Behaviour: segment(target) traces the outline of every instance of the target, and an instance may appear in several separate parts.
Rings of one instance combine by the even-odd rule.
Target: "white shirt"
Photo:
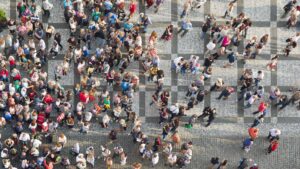
[[[300,38],[300,36],[294,36],[290,39],[292,39],[292,41],[297,42]]]
[[[270,130],[270,135],[274,137],[275,137],[281,134],[281,131],[278,129],[274,128]]]
[[[151,160],[153,165],[156,165],[159,161],[159,156],[157,154],[157,156],[152,158],[152,160]]]
[[[211,41],[207,44],[206,48],[207,46],[207,49],[211,51],[212,50],[215,48],[216,44]]]
[[[86,112],[85,115],[85,119],[86,121],[90,121],[92,117],[92,113],[90,112]]]
[[[170,154],[168,157],[168,161],[171,163],[175,163],[177,160],[177,156],[175,155]]]
[[[110,120],[110,118],[106,113],[103,117],[102,121],[104,122],[102,123],[108,123]]]
[[[32,147],[37,148],[43,143],[41,141],[37,139],[33,139],[32,142]]]
[[[183,57],[178,57],[173,60],[173,61],[176,66],[177,66],[180,61]]]
[[[255,100],[256,96],[254,95],[253,95],[249,98],[248,102],[249,104],[253,104],[254,103],[256,99]]]
[[[46,45],[44,40],[42,39],[40,40],[38,45],[41,50],[45,50],[46,49]]]
[[[177,106],[173,105],[171,105],[169,109],[173,114],[178,114],[179,112],[179,108]]]
[[[43,9],[47,10],[51,10],[53,6],[53,4],[49,3],[48,0],[45,0],[42,5]]]
[[[30,135],[27,133],[21,133],[19,137],[19,140],[26,142],[30,140]]]

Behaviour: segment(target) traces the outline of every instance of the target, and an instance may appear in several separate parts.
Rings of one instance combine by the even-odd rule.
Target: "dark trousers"
[[[228,94],[227,90],[223,90],[217,99],[221,99],[224,95],[224,97],[228,97],[229,96],[229,92]]]
[[[180,29],[178,32],[178,34],[183,31],[183,33],[181,35],[182,38],[186,33],[188,33],[189,30],[188,30],[181,28]]]
[[[210,116],[207,122],[206,127],[208,127],[212,122],[215,118],[216,117]]]
[[[50,11],[48,10],[43,9],[44,13],[44,16],[50,17]]]

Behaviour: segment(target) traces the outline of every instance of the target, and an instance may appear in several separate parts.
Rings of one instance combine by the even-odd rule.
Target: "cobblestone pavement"
[[[194,144],[192,163],[186,168],[201,169],[207,168],[211,157],[215,156],[229,160],[229,169],[235,168],[242,157],[248,157],[254,159],[262,169],[300,169],[300,138],[299,134],[300,122],[300,114],[294,105],[279,112],[273,106],[264,122],[260,127],[261,131],[260,137],[255,142],[253,147],[249,153],[245,153],[241,148],[242,141],[247,135],[247,129],[253,121],[252,111],[256,108],[257,104],[246,110],[242,109],[243,103],[237,101],[237,94],[232,95],[227,101],[215,101],[218,92],[211,92],[202,104],[198,104],[196,108],[188,112],[188,115],[200,113],[205,105],[210,105],[217,108],[218,115],[215,122],[208,129],[197,123],[193,129],[180,128],[179,132],[184,141],[192,140]],[[255,34],[259,37],[267,33],[271,35],[271,41],[260,55],[256,59],[243,64],[239,62],[231,68],[225,68],[219,67],[226,62],[226,58],[221,58],[213,65],[214,71],[211,79],[205,84],[207,89],[218,77],[222,77],[226,84],[238,87],[238,78],[244,68],[252,68],[254,73],[258,70],[265,70],[265,78],[263,83],[265,91],[269,91],[270,87],[277,86],[286,94],[291,95],[289,89],[300,85],[298,70],[300,66],[300,48],[293,50],[290,57],[281,57],[279,63],[277,71],[273,72],[268,71],[265,66],[272,54],[280,54],[285,44],[285,39],[296,33],[298,28],[285,29],[285,19],[281,18],[283,6],[288,0],[238,0],[238,8],[232,13],[235,15],[243,10],[254,22],[248,33],[247,40]],[[230,0],[210,0],[200,9],[191,12],[189,16],[195,28],[184,37],[175,36],[182,19],[178,17],[182,9],[184,0],[166,0],[156,15],[153,8],[146,9],[143,4],[139,4],[139,11],[149,15],[153,23],[149,28],[148,33],[143,37],[144,43],[153,29],[160,34],[164,31],[165,27],[171,23],[176,26],[174,39],[170,42],[159,41],[157,46],[161,61],[160,68],[164,70],[166,77],[165,88],[170,90],[172,102],[186,103],[184,96],[191,79],[196,78],[192,75],[182,76],[170,71],[171,59],[181,56],[189,58],[191,54],[197,55],[203,60],[204,47],[207,40],[203,43],[200,39],[200,27],[203,23],[205,14],[213,13],[221,23],[226,21],[220,17],[225,13],[226,4]],[[133,64],[129,69],[138,74],[141,80],[141,84],[137,93],[135,93],[134,108],[144,122],[143,130],[152,137],[161,134],[161,127],[157,124],[159,116],[157,109],[149,107],[151,96],[154,90],[154,84],[150,84],[146,81],[144,76],[139,74],[139,64]],[[83,148],[92,145],[99,151],[100,145],[106,143],[108,130],[100,128],[99,123],[94,123],[91,128],[91,132],[85,135],[79,134],[78,129],[68,130],[62,129],[68,137],[68,144],[63,153],[67,154],[68,148],[74,143],[79,141]],[[64,23],[62,8],[58,0],[48,0],[55,5],[50,19],[42,19],[45,24],[53,25],[63,36],[63,43],[69,36],[68,25]],[[282,129],[282,137],[278,151],[267,156],[264,151],[268,146],[268,142],[265,137],[272,126]],[[137,154],[137,145],[133,145],[128,132],[120,134],[117,144],[123,145],[128,155],[128,164],[137,161],[141,161]],[[6,9],[9,17],[16,18],[16,0],[0,0],[0,8]],[[63,86],[70,89],[81,79],[72,71],[61,81]],[[53,79],[55,66],[62,61],[64,51],[54,60],[50,60],[46,68],[50,79]],[[100,158],[96,163],[97,169],[105,168]],[[0,129],[3,136],[11,132],[10,128]],[[151,168],[149,162],[144,161],[143,169]],[[161,161],[160,165],[154,168],[166,168]],[[129,166],[122,167],[116,164],[113,168],[129,168]],[[108,88],[112,95],[115,90]],[[92,44],[94,50],[96,44]],[[104,81],[101,86],[105,86]],[[97,151],[96,155],[101,154]]]

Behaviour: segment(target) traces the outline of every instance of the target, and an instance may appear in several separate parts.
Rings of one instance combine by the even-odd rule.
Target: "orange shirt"
[[[258,132],[260,131],[256,128],[252,127],[253,128],[249,128],[248,131],[249,135],[252,139],[256,139],[258,136]]]

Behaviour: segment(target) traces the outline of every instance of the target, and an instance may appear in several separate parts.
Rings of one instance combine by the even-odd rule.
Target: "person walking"
[[[215,99],[219,100],[223,97],[224,97],[223,100],[229,99],[227,98],[235,91],[233,87],[227,87],[223,90],[222,91],[218,97]]]
[[[143,33],[146,33],[147,31],[148,26],[152,24],[152,22],[148,15],[143,14],[145,13],[140,13],[140,21],[139,25],[142,26],[143,30]]]
[[[253,141],[255,141],[251,138],[246,138],[243,142],[243,148],[242,146],[243,150],[246,150],[244,151],[249,152],[251,148],[252,144],[253,146]]]
[[[48,0],[43,0],[42,7],[44,14],[44,16],[49,17],[50,17],[50,11],[53,7],[53,3],[52,5]]]
[[[183,18],[188,15],[188,11],[190,10],[192,2],[192,0],[186,0],[183,6],[183,10],[180,16],[180,18]]]
[[[208,106],[209,107],[205,107],[203,110],[202,114],[199,116],[198,115],[198,119],[200,119],[200,121],[203,121],[204,118],[208,116],[209,116],[209,115],[211,111],[215,111],[215,107],[213,110],[212,108]]]
[[[266,154],[269,154],[277,150],[279,146],[279,141],[277,140],[273,140],[270,144],[267,150]]]
[[[207,122],[208,123],[204,126],[206,127],[210,126],[210,125],[213,121],[215,119],[216,113],[215,108],[214,111],[212,111],[209,115]]]
[[[249,135],[252,140],[254,140],[258,137],[259,129],[254,127],[250,127],[248,130]]]
[[[163,128],[162,131],[163,129],[162,133],[162,137],[164,141],[165,140],[171,129],[169,125],[170,124],[166,124]]]
[[[255,114],[253,115],[260,113],[262,113],[267,109],[268,105],[268,104],[263,101],[259,104],[258,110],[253,112],[252,114]]]
[[[276,128],[272,128],[269,132],[269,134],[267,138],[268,138],[270,142],[276,139],[277,140],[279,140],[279,136],[281,135],[281,130],[280,130]]]
[[[178,32],[179,35],[183,30],[183,34],[182,32],[181,36],[182,37],[191,30],[193,29],[192,24],[190,20],[186,20],[188,21],[183,21],[181,27]]]
[[[263,119],[264,116],[262,115],[256,118],[255,119],[252,125],[251,126],[252,128],[257,126],[264,121],[264,117]]]
[[[208,0],[192,0],[191,9],[192,12],[196,7],[196,9],[200,9],[202,5],[203,6],[207,1]]]
[[[227,8],[223,17],[224,18],[228,17],[232,18],[231,14],[234,8],[235,2],[236,1],[232,1],[228,3],[230,4],[227,5]]]
[[[128,20],[132,18],[134,14],[137,10],[137,5],[136,0],[131,0],[129,6],[129,11],[130,13],[128,17]]]
[[[154,8],[155,8],[155,11],[153,12],[157,13],[161,5],[164,1],[165,0],[156,0]]]

